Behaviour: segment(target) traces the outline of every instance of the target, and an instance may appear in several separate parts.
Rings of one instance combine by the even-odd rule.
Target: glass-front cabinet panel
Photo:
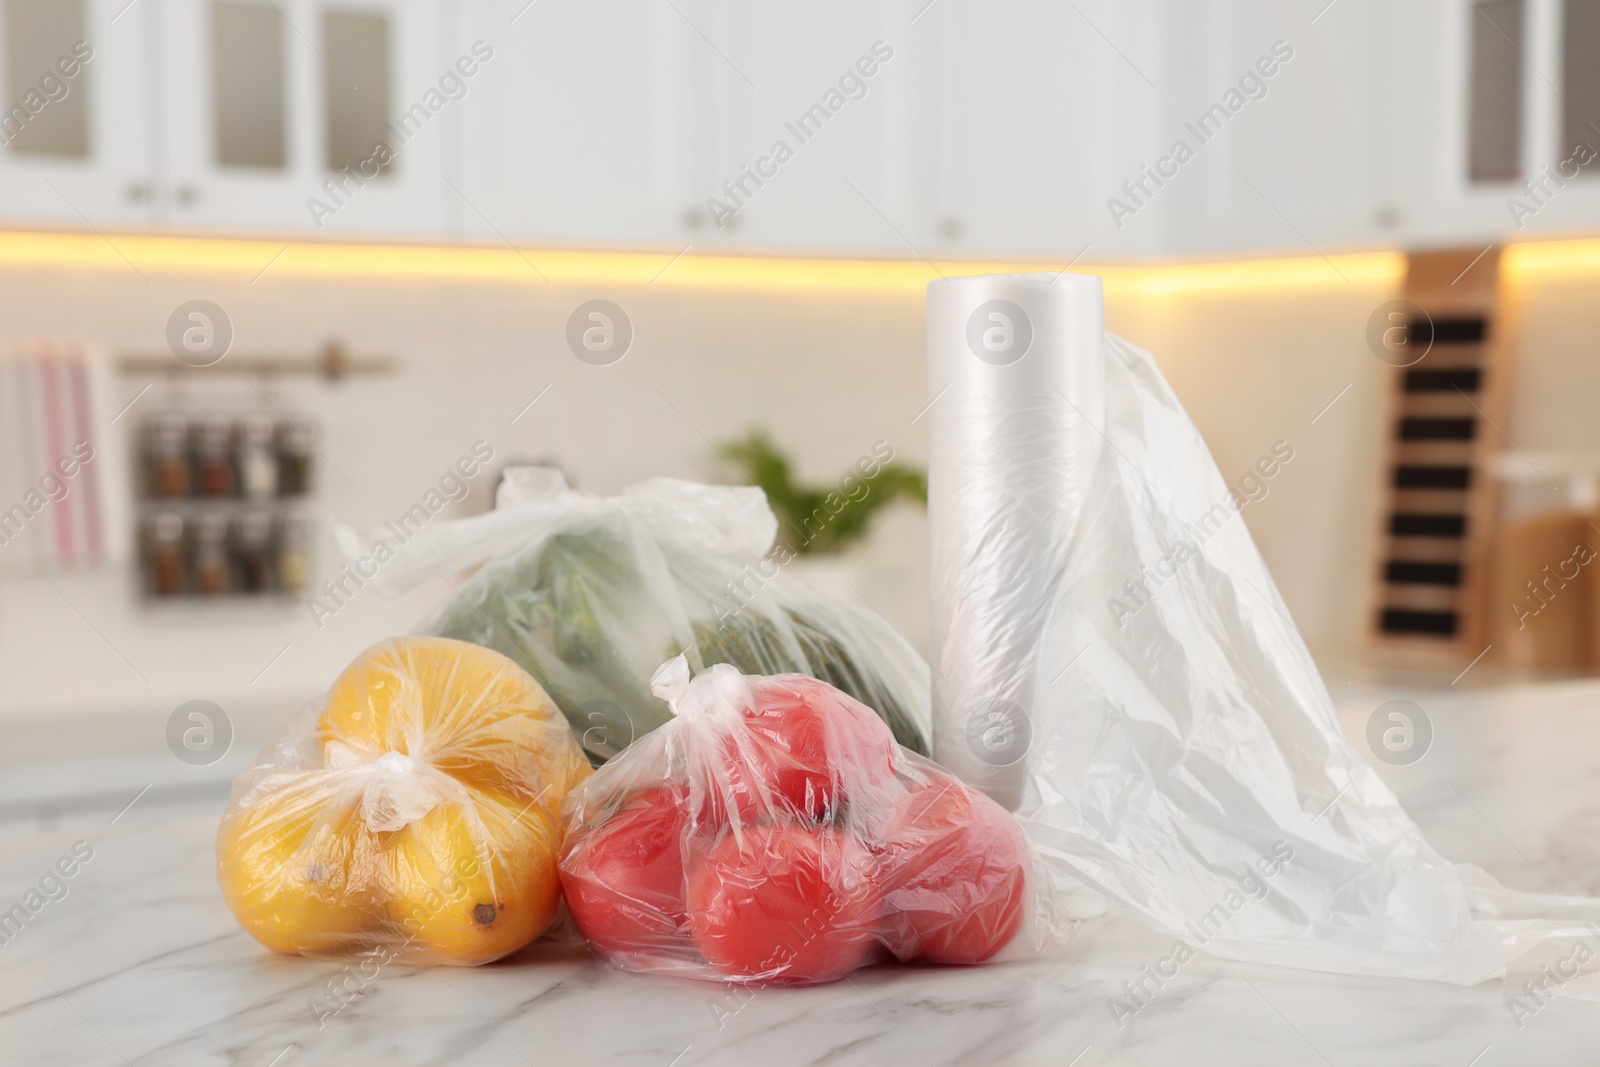
[[[221,167],[283,172],[288,162],[288,131],[285,23],[273,3],[233,1],[213,3],[210,8],[211,127],[214,162]]]
[[[75,229],[108,223],[145,221],[149,212],[150,142],[143,47],[148,13],[121,0],[0,0],[0,191],[4,219],[27,225],[63,224]]]
[[[347,6],[302,0],[163,0],[170,17],[162,35],[168,53],[183,60],[168,65],[163,98],[168,117],[170,172],[160,197],[161,219],[183,226],[253,230],[427,234],[438,227],[438,159],[420,147],[401,158],[395,150],[396,99],[426,72],[438,30],[436,6],[421,0],[403,0]]]

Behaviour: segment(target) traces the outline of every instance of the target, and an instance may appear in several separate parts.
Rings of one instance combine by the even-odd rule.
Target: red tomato
[[[896,824],[876,867],[883,893],[886,942],[900,959],[920,958],[934,963],[969,964],[989,959],[1013,938],[1021,925],[1027,882],[1028,853],[1025,835],[1014,817],[990,798],[953,780],[936,780],[907,793],[896,811]]]
[[[707,961],[727,976],[800,983],[833,981],[861,965],[875,942],[875,927],[881,904],[876,891],[851,860],[850,840],[832,828],[790,825],[755,826],[744,833],[743,848],[733,834],[724,837],[706,858],[691,860],[688,896],[689,921],[695,944]]]
[[[727,764],[723,788],[745,826],[768,817],[798,816],[822,822],[838,812],[853,790],[882,786],[892,781],[896,746],[889,728],[869,708],[824,682],[802,675],[783,675],[760,680],[755,689],[755,705],[745,713],[746,731],[728,736],[723,748]],[[770,792],[770,801],[763,799],[762,783]]]
[[[581,932],[594,947],[610,955],[659,951],[681,943],[685,927],[683,842],[688,831],[687,787],[675,782],[649,786],[630,797],[607,821],[589,833],[568,839],[560,864],[561,881],[570,911]]]

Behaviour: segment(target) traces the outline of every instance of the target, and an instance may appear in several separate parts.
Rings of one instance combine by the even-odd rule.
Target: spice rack
[[[269,396],[279,378],[308,377],[333,385],[352,377],[392,374],[397,362],[389,355],[353,355],[339,340],[331,340],[313,355],[227,353],[210,364],[192,364],[171,353],[122,355],[116,365],[124,375],[162,380],[168,389],[171,406],[149,418],[137,434],[137,496],[140,579],[143,594],[150,602],[271,600],[294,598],[310,585],[315,525],[311,508],[316,466],[318,425],[311,417],[285,412]],[[241,376],[256,379],[255,392],[271,404],[271,410],[224,411],[199,397],[229,395],[212,391],[212,386]]]
[[[313,526],[308,507],[313,488],[316,423],[307,417],[260,412],[230,413],[186,411],[160,412],[147,420],[137,435],[141,591],[152,600],[291,597],[303,591],[309,583]]]

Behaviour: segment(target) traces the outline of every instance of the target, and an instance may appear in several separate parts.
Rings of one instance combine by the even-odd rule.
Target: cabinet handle
[[[194,206],[200,200],[200,191],[196,186],[190,185],[178,186],[176,193],[176,199],[179,205],[185,207]]]
[[[696,232],[710,225],[711,219],[703,209],[697,206],[689,206],[681,218],[686,229]],[[728,232],[737,231],[742,226],[742,221],[739,215],[735,214],[723,220],[721,229]]]
[[[128,201],[135,204],[149,202],[152,197],[152,189],[150,183],[145,181],[133,181],[126,186],[125,194]]]

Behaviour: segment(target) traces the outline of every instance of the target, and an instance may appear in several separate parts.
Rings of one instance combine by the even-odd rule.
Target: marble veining
[[[1600,1004],[1557,997],[1517,1027],[1499,982],[1468,989],[1435,984],[1337,977],[1194,957],[1131,1019],[1115,1020],[1108,1002],[1174,942],[1121,911],[1083,924],[1073,942],[1046,958],[971,968],[873,967],[833,985],[813,989],[736,991],[713,984],[627,975],[597,963],[579,945],[544,941],[510,960],[479,969],[383,967],[375,977],[347,979],[339,963],[270,956],[234,924],[215,886],[212,819],[122,825],[0,842],[0,908],[22,899],[80,839],[94,850],[51,901],[0,950],[0,1064],[143,1065],[569,1065],[967,1065],[1318,1065],[1488,1067],[1504,1064],[1591,1064],[1600,1053]],[[1444,855],[1477,863],[1511,886],[1546,891],[1600,893],[1600,683],[1568,683],[1416,698],[1434,720],[1434,748],[1410,767],[1378,766]],[[1359,747],[1374,700],[1342,708],[1347,732]],[[328,984],[343,980],[347,993],[335,1000]]]

